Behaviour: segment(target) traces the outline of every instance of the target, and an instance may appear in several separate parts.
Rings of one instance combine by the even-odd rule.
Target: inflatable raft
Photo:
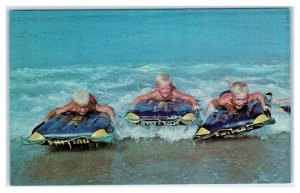
[[[194,111],[191,104],[183,100],[179,99],[172,101],[159,101],[151,99],[147,100],[141,102],[137,104],[133,110],[128,111],[125,117],[128,121],[135,124],[144,125],[149,125],[165,126],[170,125],[189,124],[193,123],[198,124],[202,124],[202,120],[199,117],[199,112]]]
[[[55,116],[46,122],[43,122],[33,129],[32,133],[30,136],[23,140],[23,144],[31,144],[54,145],[77,145],[93,143],[111,143],[113,140],[113,135],[114,129],[109,122],[111,122],[109,117],[106,113],[90,112],[83,116],[70,112],[68,112],[63,114]]]
[[[226,110],[225,108],[219,107],[208,117],[203,125],[198,129],[193,138],[194,140],[199,139],[206,139],[212,137],[222,137],[228,135],[232,135],[256,129],[268,124],[275,124],[275,119],[271,117],[271,113],[268,111],[264,111],[263,107],[257,102],[250,102],[241,109],[239,110]],[[270,107],[270,99],[266,99],[266,104]]]

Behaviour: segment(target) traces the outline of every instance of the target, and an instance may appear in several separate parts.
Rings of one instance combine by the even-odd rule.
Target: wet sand
[[[291,140],[290,133],[282,133],[265,140],[255,137],[210,140],[193,142],[192,140],[182,140],[177,142],[171,143],[164,141],[159,138],[135,141],[131,139],[127,139],[111,144],[92,148],[86,147],[78,147],[70,149],[65,147],[59,149],[47,146],[34,145],[30,146],[24,146],[20,141],[12,140],[10,146],[10,181],[11,185],[86,185],[161,184],[234,184],[291,183]]]

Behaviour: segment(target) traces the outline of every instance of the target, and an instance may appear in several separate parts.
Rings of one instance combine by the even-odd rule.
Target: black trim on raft
[[[77,145],[88,144],[92,142],[87,138],[78,138],[76,139],[64,140],[48,139],[43,145],[69,145],[69,144],[72,145]]]
[[[137,123],[135,124],[146,126],[171,126],[183,124],[180,120],[168,121],[163,121],[157,120],[159,121],[140,121]]]
[[[45,121],[44,121],[39,124],[33,129],[31,134],[32,134],[43,125],[45,124]]]
[[[191,104],[181,99],[177,99],[173,101],[160,101],[151,99],[142,101],[136,105],[134,109],[127,112],[125,118],[130,122],[138,125],[149,126],[171,126],[175,125],[198,124],[202,124],[202,120],[200,118],[200,111],[194,111]]]

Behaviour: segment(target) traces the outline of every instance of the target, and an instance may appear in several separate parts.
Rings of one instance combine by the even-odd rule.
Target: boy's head
[[[232,102],[236,109],[240,109],[246,105],[248,101],[249,91],[247,84],[245,82],[241,82],[237,81],[239,82],[234,82],[231,87],[232,101]]]
[[[164,97],[168,97],[170,93],[171,89],[171,80],[169,75],[165,73],[162,73],[156,76],[156,81],[157,89],[161,96]]]
[[[73,100],[77,105],[77,109],[78,107],[79,114],[84,115],[86,114],[88,110],[88,106],[90,98],[89,97],[89,93],[87,91],[81,90],[80,91],[76,91],[73,95]]]

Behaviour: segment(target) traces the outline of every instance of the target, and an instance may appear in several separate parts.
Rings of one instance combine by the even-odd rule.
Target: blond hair
[[[79,90],[79,91],[74,92],[73,97],[73,101],[78,104],[81,105],[86,105],[88,104],[90,99],[89,97],[89,93],[87,91],[83,90]]]
[[[239,82],[234,82],[231,87],[231,93],[236,96],[242,96],[240,95],[244,96],[249,94],[249,90],[247,84],[245,82],[237,81]]]
[[[156,77],[156,82],[164,85],[169,84],[171,83],[171,79],[169,75],[166,73],[161,73],[160,75],[159,73]]]

